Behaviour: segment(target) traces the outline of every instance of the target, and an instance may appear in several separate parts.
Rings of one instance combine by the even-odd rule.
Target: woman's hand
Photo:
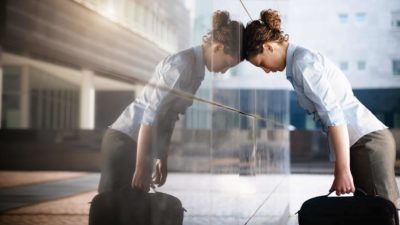
[[[150,165],[142,164],[141,165],[136,167],[134,175],[131,183],[131,187],[134,189],[138,189],[147,192],[150,190],[151,176],[152,171],[151,166],[151,162]]]
[[[157,184],[158,187],[162,186],[166,181],[167,177],[168,170],[167,169],[167,158],[162,158],[164,159],[157,159],[155,166],[155,173],[153,177],[153,184]]]
[[[335,168],[335,177],[332,185],[330,191],[334,191],[335,190],[337,195],[339,196],[342,194],[347,194],[355,192],[355,186],[354,188],[353,178],[350,169],[344,168]]]

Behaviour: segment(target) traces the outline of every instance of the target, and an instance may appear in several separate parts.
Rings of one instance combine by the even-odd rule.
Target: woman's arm
[[[163,185],[166,181],[168,173],[167,167],[168,159],[168,153],[170,148],[171,138],[175,125],[175,121],[173,122],[159,123],[156,129],[158,129],[156,133],[157,133],[157,138],[156,136],[157,143],[155,143],[156,157],[157,159],[155,165],[155,171],[152,182],[159,187]],[[172,121],[176,118],[178,118],[178,113],[171,113],[167,118],[163,118],[163,121]]]
[[[135,171],[131,185],[133,189],[134,188],[140,189],[148,192],[150,189],[150,184],[153,183],[161,186],[165,183],[167,176],[167,163],[168,153],[170,141],[174,126],[174,124],[167,128],[161,130],[166,130],[166,134],[161,132],[162,137],[159,136],[153,139],[153,132],[159,135],[161,134],[156,132],[152,129],[162,129],[159,127],[155,127],[148,125],[142,124],[139,131],[138,140],[137,152],[136,159],[136,166]],[[166,148],[162,150],[157,148],[157,153],[160,157],[156,160],[155,169],[155,174],[152,181],[151,177],[153,161],[152,162],[153,155],[153,151],[152,153],[153,146],[159,148]],[[154,141],[161,142],[159,143],[151,143]],[[159,154],[161,150],[162,154]]]
[[[138,138],[138,142],[136,158],[136,166],[134,176],[131,184],[132,188],[140,189],[147,192],[150,190],[152,167],[152,128],[150,125],[146,125],[142,124],[140,127]]]
[[[153,158],[152,145],[158,143],[152,143],[154,140],[153,133],[157,127],[157,119],[161,111],[167,111],[171,104],[177,96],[172,93],[171,90],[180,89],[180,78],[181,76],[179,66],[183,66],[183,63],[176,66],[171,66],[170,60],[169,56],[157,65],[153,76],[144,90],[140,101],[144,106],[142,122],[139,130],[137,147],[136,166],[135,172],[131,184],[132,188],[141,189],[145,191],[149,191],[151,182],[151,177],[153,162]],[[164,167],[166,167],[166,162]]]
[[[335,168],[335,178],[331,188],[331,190],[336,190],[337,195],[348,193],[356,191],[355,190],[353,179],[350,169],[350,150],[348,134],[347,125],[345,124],[334,126],[330,126],[328,129],[328,133],[332,142],[336,157]]]
[[[324,61],[322,60],[322,56],[309,52],[305,52],[299,55],[293,65],[294,78],[303,86],[304,95],[315,104],[314,105],[323,126],[327,128],[331,143],[336,156],[335,169],[335,177],[330,190],[334,189],[338,195],[346,193],[354,192],[354,188],[353,179],[350,170],[350,147],[347,126],[347,121],[338,97],[337,96],[331,83],[328,79],[325,69]],[[341,84],[332,84],[336,86]]]

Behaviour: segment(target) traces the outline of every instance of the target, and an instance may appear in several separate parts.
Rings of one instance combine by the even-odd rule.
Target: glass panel
[[[392,28],[396,30],[400,29],[400,11],[398,10],[396,11],[392,11],[391,14]]]
[[[393,60],[393,74],[396,75],[400,75],[400,60]]]
[[[235,43],[214,39],[233,27],[227,24],[218,36],[210,31],[213,12],[220,8],[229,8],[230,4],[223,4],[219,1],[194,1],[191,6],[185,6],[183,1],[141,1],[77,0],[58,3],[36,1],[32,7],[21,8],[15,1],[7,1],[7,14],[12,21],[6,27],[13,27],[9,30],[22,42],[28,37],[35,37],[14,47],[14,40],[7,43],[24,54],[8,56],[8,60],[19,65],[28,64],[29,86],[28,91],[30,103],[29,108],[30,127],[25,138],[17,135],[16,141],[10,144],[17,153],[10,157],[15,167],[42,170],[73,170],[94,171],[98,174],[83,174],[97,179],[89,181],[91,188],[82,192],[79,188],[88,183],[74,180],[77,187],[72,195],[78,195],[89,190],[96,194],[100,175],[106,184],[116,182],[113,191],[130,186],[134,177],[140,176],[139,169],[150,175],[155,162],[168,161],[168,178],[166,184],[155,189],[178,197],[186,210],[184,224],[285,224],[289,214],[289,91],[285,89],[246,85],[227,86],[216,84],[217,75],[229,83],[236,79],[246,82],[248,73],[256,71],[244,69],[239,63],[241,41],[240,26],[230,33],[228,39]],[[5,68],[3,102],[4,106],[2,115],[8,128],[19,126],[21,114],[21,101],[20,72]],[[98,119],[95,130],[86,130],[79,120],[88,114]],[[95,88],[98,99],[93,104],[84,97]],[[86,102],[96,108],[95,112],[80,110]],[[230,10],[231,20],[239,20],[236,10]],[[118,82],[132,85],[128,88],[123,85],[114,85]],[[136,86],[134,100],[131,86]],[[83,217],[89,213],[86,206]],[[95,87],[89,90],[85,91],[86,86]],[[265,1],[259,1],[259,6],[263,6]],[[147,158],[139,158],[148,152]],[[129,14],[124,8],[134,11]],[[237,1],[235,7],[242,7]],[[22,21],[25,27],[18,27]],[[23,193],[33,199],[30,193]],[[83,21],[91,26],[83,26]],[[106,179],[110,171],[110,180]]]
[[[169,175],[169,183],[159,190],[174,194],[181,200],[186,210],[184,224],[242,224],[249,220],[249,224],[256,224],[267,221],[272,224],[278,224],[286,214],[288,209],[288,176],[289,172],[288,157],[289,152],[288,145],[289,132],[284,125],[287,122],[280,120],[267,120],[239,114],[225,108],[197,102],[197,107],[191,109],[193,120],[195,115],[202,119],[202,114],[212,114],[212,128],[196,127],[184,127],[183,121],[188,122],[188,118],[177,124],[172,137],[171,150],[169,157],[169,169],[174,172]],[[256,99],[253,94],[252,102],[263,102],[262,98]],[[264,109],[272,109],[274,105],[266,104]],[[224,95],[231,94],[235,98],[235,92],[229,91]],[[217,95],[223,95],[224,90],[220,90]]]
[[[31,67],[29,68],[30,108],[30,122],[31,120],[30,128],[39,129],[50,129],[73,128],[77,128],[78,124],[69,118],[73,117],[78,117],[76,109],[79,108],[79,101],[75,98],[79,97],[77,95],[73,96],[71,93],[79,93],[79,87],[75,84],[63,79],[58,78],[55,74],[51,74],[41,70]]]
[[[348,70],[348,62],[341,62],[340,65],[340,69],[344,71]]]
[[[356,13],[356,20],[358,23],[362,23],[366,21],[366,13],[362,12],[358,12],[360,13]]]
[[[364,61],[358,61],[357,64],[358,70],[365,70],[366,68],[366,62]]]
[[[20,110],[21,94],[21,66],[5,66],[3,69],[3,82],[2,105],[2,128],[6,128],[11,129],[20,128],[20,114],[21,114]]]
[[[347,14],[342,13],[338,15],[339,19],[339,22],[343,24],[348,22],[348,14]]]

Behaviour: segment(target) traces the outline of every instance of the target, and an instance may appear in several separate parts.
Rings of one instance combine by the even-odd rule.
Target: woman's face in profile
[[[206,65],[209,71],[219,73],[217,72],[224,73],[230,68],[237,65],[238,64],[240,60],[239,60],[238,56],[233,56],[224,52],[224,50],[223,45],[217,45],[215,48],[213,45],[211,53],[209,56],[209,59],[207,60]]]
[[[251,57],[250,57],[248,61],[254,65],[254,66],[259,67],[264,70],[267,74],[271,72],[283,71],[285,67],[285,58],[281,55],[279,50],[279,46],[274,44],[275,43],[268,43],[263,45],[263,52]]]

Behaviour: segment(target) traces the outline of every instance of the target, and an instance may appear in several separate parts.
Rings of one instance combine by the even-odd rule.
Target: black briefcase
[[[362,190],[357,190],[354,196],[340,197],[328,197],[332,192],[327,195],[312,198],[303,203],[298,213],[298,217],[299,225],[399,225],[398,213],[394,204],[388,200],[378,196],[367,196]]]
[[[100,193],[93,198],[90,204],[89,221],[89,225],[183,225],[184,209],[179,199],[169,194],[159,192],[153,193],[148,193],[132,189],[127,187],[119,191],[108,192]]]

